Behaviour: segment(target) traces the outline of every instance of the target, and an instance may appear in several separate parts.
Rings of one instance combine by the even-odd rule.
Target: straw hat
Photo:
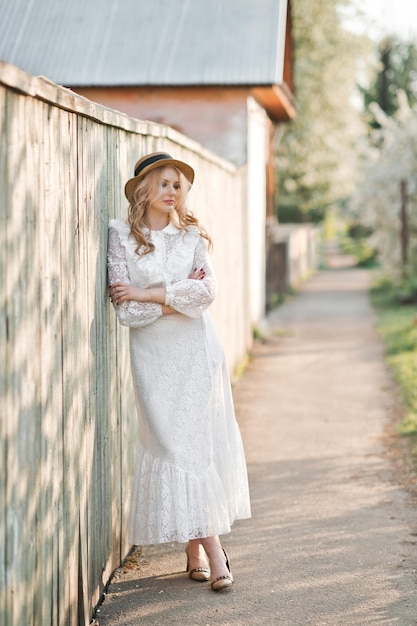
[[[138,182],[148,173],[154,169],[160,167],[168,167],[170,166],[178,168],[192,185],[194,178],[194,171],[192,167],[181,161],[175,159],[169,154],[162,152],[157,152],[145,156],[138,160],[135,166],[134,173],[134,177],[128,180],[125,186],[125,195],[130,202],[134,190]]]

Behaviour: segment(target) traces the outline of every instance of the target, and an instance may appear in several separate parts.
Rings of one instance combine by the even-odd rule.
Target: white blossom
[[[351,208],[359,221],[372,228],[373,232],[369,242],[378,251],[382,267],[391,278],[397,279],[402,274],[401,240],[401,181],[406,181],[408,194],[409,248],[410,265],[416,263],[417,257],[417,107],[410,107],[405,93],[401,92],[399,96],[399,108],[395,116],[388,116],[374,103],[371,108],[373,115],[381,127],[373,132],[370,144],[365,154],[365,163],[362,178],[352,199]]]

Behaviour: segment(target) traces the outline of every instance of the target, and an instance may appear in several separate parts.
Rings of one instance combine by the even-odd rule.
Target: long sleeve
[[[166,286],[166,297],[165,304],[177,311],[189,317],[196,318],[202,315],[214,299],[216,288],[216,281],[204,240],[200,237],[196,247],[193,264],[193,267],[205,269],[205,276],[204,280],[185,279]]]
[[[132,327],[139,327],[148,325],[152,323],[162,316],[162,305],[155,303],[142,303],[134,301],[127,301],[118,306],[114,305],[115,312],[121,325]],[[131,284],[125,254],[125,249],[121,241],[121,235],[115,227],[110,225],[109,230],[108,261],[108,274],[109,286],[118,282],[126,284]]]

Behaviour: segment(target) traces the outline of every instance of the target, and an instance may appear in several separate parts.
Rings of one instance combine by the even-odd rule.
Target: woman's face
[[[179,177],[175,169],[171,167],[167,167],[162,169],[158,186],[158,190],[147,210],[156,215],[167,215],[175,208],[181,194],[181,190]]]

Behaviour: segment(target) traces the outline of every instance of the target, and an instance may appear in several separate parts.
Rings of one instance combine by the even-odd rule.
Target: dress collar
[[[151,232],[153,236],[156,233],[167,234],[171,235],[176,234],[181,231],[171,222],[169,222],[165,228],[157,230],[147,229],[150,233]]]

